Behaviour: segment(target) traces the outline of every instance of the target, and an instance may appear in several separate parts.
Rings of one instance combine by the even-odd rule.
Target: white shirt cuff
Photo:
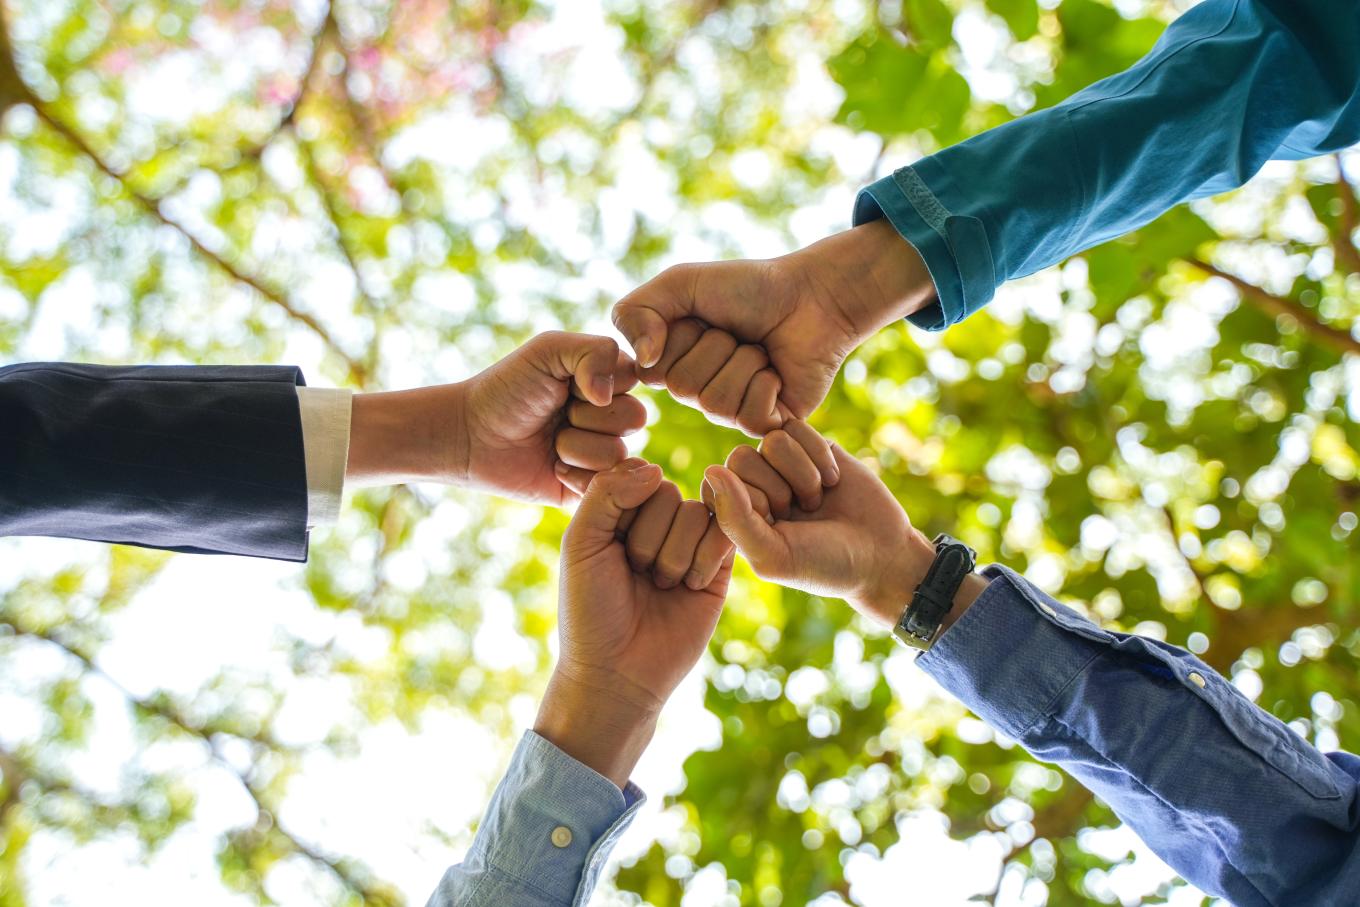
[[[297,391],[302,426],[308,494],[308,528],[335,524],[338,520],[348,456],[351,425],[352,391],[347,389],[317,388],[298,386]]]

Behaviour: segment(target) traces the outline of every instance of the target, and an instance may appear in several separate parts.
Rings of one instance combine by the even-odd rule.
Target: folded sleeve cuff
[[[953,214],[941,199],[951,179],[936,159],[929,158],[898,170],[862,189],[857,196],[853,216],[855,226],[886,216],[896,231],[921,254],[935,287],[937,302],[907,317],[910,322],[926,330],[938,331],[957,323],[986,305],[994,296],[996,284],[991,248],[983,222],[974,216]]]
[[[302,428],[308,495],[308,529],[338,522],[348,456],[351,426],[352,392],[348,389],[314,388],[299,386],[297,392]]]
[[[531,730],[522,738],[508,770],[491,803],[470,855],[505,876],[509,876],[552,904],[584,905],[597,883],[611,851],[645,801],[643,793],[631,782],[625,790],[571,757]]]

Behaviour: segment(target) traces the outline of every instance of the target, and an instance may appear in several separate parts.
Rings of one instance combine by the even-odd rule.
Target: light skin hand
[[[626,395],[636,381],[634,362],[610,338],[550,331],[539,335],[485,371],[464,382],[405,391],[354,395],[347,482],[358,485],[429,481],[463,485],[518,499],[558,504],[570,503],[578,496],[566,479],[571,476],[581,488],[597,470],[610,468],[627,456],[622,437],[643,427],[646,412],[640,401]]]
[[[817,505],[804,509],[797,486],[805,467],[791,467],[792,457],[759,457],[765,468],[756,468],[750,454],[729,456],[728,466],[712,466],[705,472],[705,499],[713,504],[719,525],[762,578],[824,596],[843,598],[862,614],[885,626],[895,625],[932,562],[936,552],[928,539],[912,526],[905,511],[869,467],[812,431],[789,433],[811,461],[831,456],[839,468],[840,482],[824,491]],[[986,586],[986,580],[974,574],[966,580],[945,623],[946,629],[968,608]],[[750,504],[756,493],[770,501],[777,519],[771,524]]]
[[[639,571],[630,561],[629,543],[641,524],[639,515],[664,486],[660,468],[632,458],[594,477],[563,539],[559,634],[562,651],[533,730],[573,757],[623,787],[652,736],[661,707],[698,660],[711,637],[727,593],[733,558],[730,548],[708,585],[698,590],[670,583],[665,589],[654,580],[655,561]],[[671,570],[685,570],[707,533],[707,512],[701,533],[674,520],[662,534],[657,556],[670,559]]]
[[[787,416],[805,418],[822,402],[846,355],[876,331],[933,301],[934,287],[919,255],[884,221],[876,221],[833,236],[791,254],[774,259],[679,265],[666,271],[615,304],[613,322],[634,347],[644,382],[668,386],[679,399],[704,410],[714,421],[734,425],[757,437],[780,425]]]

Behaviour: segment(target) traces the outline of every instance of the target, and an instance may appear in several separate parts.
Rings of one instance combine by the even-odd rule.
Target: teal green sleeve
[[[985,306],[1003,281],[1029,274],[1147,223],[1178,203],[1239,187],[1271,159],[1299,159],[1340,150],[1360,140],[1360,4],[1352,0],[1205,0],[1172,23],[1149,54],[1126,71],[1089,86],[1060,105],[1017,119],[899,170],[861,190],[853,215],[856,225],[885,216],[924,259],[937,289],[938,303],[910,317],[920,327],[940,331]]]

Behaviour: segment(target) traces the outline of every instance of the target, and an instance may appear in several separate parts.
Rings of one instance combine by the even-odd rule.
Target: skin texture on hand
[[[652,735],[660,708],[701,656],[714,630],[727,593],[733,559],[730,547],[707,586],[696,590],[682,584],[663,588],[654,581],[651,564],[640,570],[630,559],[631,542],[644,526],[641,514],[666,484],[658,467],[632,458],[594,477],[563,539],[559,635],[562,653],[539,712],[534,731],[622,787]],[[676,563],[688,564],[707,533],[708,512],[700,532],[676,519],[660,534],[659,551],[675,550]]]
[[[928,304],[934,297],[933,285],[919,255],[883,220],[843,232],[786,256],[770,260],[717,262],[674,266],[619,301],[613,311],[614,323],[634,347],[644,383],[667,386],[677,398],[704,411],[714,422],[735,426],[757,437],[778,426],[789,416],[805,418],[821,403],[846,356],[866,338],[884,326]]]
[[[844,598],[857,610],[887,627],[896,623],[935,557],[934,546],[915,528],[885,484],[865,464],[805,426],[788,433],[794,422],[785,426],[789,441],[802,448],[803,459],[794,456],[783,443],[771,453],[741,453],[750,447],[736,448],[725,466],[712,466],[705,473],[705,496],[715,508],[719,525],[762,578],[820,595]],[[828,457],[833,458],[840,475],[835,486],[813,495],[810,464]],[[947,625],[957,619],[987,584],[975,575],[961,589]],[[775,517],[773,523],[762,517],[755,503],[764,500]]]
[[[425,481],[459,484],[522,500],[564,505],[579,496],[572,486],[583,487],[596,471],[612,467],[627,456],[622,437],[640,429],[645,421],[645,407],[626,393],[637,381],[633,362],[611,338],[558,332],[541,334],[467,382],[405,391],[354,396],[347,481],[357,485]]]

